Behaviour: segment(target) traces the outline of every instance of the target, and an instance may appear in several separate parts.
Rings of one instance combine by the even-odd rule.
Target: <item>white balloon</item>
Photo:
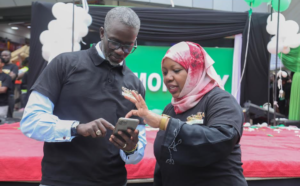
[[[48,25],[48,30],[50,30],[52,32],[57,32],[55,33],[59,34],[60,30],[65,27],[64,26],[64,25],[62,21],[57,20],[53,20],[49,22]]]
[[[76,7],[75,12],[75,17],[80,19],[84,19],[82,18],[87,14],[89,14],[81,7]]]
[[[58,17],[57,19],[61,21],[65,21],[63,22],[67,21],[68,23],[71,22],[72,24],[73,17],[73,5],[72,3],[69,3],[65,4],[65,6],[63,12],[63,16]],[[74,10],[76,11],[76,6],[75,4]],[[75,17],[77,15],[75,14],[74,14]]]
[[[289,20],[285,22],[282,28],[283,28],[282,31],[283,33],[281,34],[285,37],[289,37],[288,36],[297,34],[299,30],[299,26],[296,22],[292,20]]]
[[[65,28],[72,29],[73,27],[73,17],[71,16],[67,16],[67,15],[63,18],[65,19],[60,19],[59,22],[60,20],[63,24],[64,29]],[[74,17],[74,29],[76,29],[76,27],[84,25],[86,25],[83,19],[84,18],[79,18],[81,19]]]
[[[71,12],[72,14],[73,10],[73,5],[75,10],[77,7],[75,4],[72,3],[67,3],[65,9],[66,12]]]
[[[90,14],[86,14],[85,17],[84,22],[83,20],[84,23],[87,27],[91,25],[92,21],[92,18]]]
[[[288,36],[290,37],[286,37],[284,40],[284,47],[291,47],[292,44],[293,46],[294,41],[294,37],[296,36]]]
[[[269,34],[272,35],[277,35],[277,27],[278,27],[277,23],[271,22],[268,24],[267,25],[266,29]],[[284,25],[285,27],[285,22],[281,22],[279,25],[279,37],[283,38],[285,37],[284,32],[285,29]]]
[[[52,47],[51,49],[51,44],[48,43],[48,44],[43,45],[42,47],[42,51],[51,51]]]
[[[48,61],[50,61],[57,56],[62,53],[64,53],[62,51],[58,49],[59,50],[52,50]]]
[[[296,48],[300,46],[300,34],[295,34],[297,35],[292,35],[288,37],[284,40],[284,46],[287,46],[291,48]]]
[[[69,43],[63,42],[65,43],[60,43],[60,45],[57,45],[55,50],[52,50],[51,53],[52,55],[51,56],[57,55],[63,53],[68,52],[72,52],[72,43]],[[73,43],[74,44],[73,47],[73,51],[79,51],[81,49],[81,45],[78,43]]]
[[[42,56],[44,60],[48,61],[50,57],[51,53],[50,51],[46,50],[47,51],[42,51]]]
[[[58,19],[64,17],[64,9],[66,8],[66,4],[61,2],[57,2],[59,3],[55,3],[52,8],[52,13],[54,16],[54,17]]]
[[[41,43],[43,44],[47,43],[52,40],[53,36],[52,32],[48,31],[50,30],[46,30],[41,33],[39,38]]]
[[[62,3],[56,3],[52,8],[52,12],[54,16],[58,20],[53,20],[49,22],[48,27],[49,30],[42,32],[40,36],[40,40],[43,45],[42,50],[42,54],[43,58],[49,62],[58,55],[65,52],[72,52],[72,42],[73,44],[73,51],[79,51],[81,48],[80,42],[82,37],[86,36],[88,33],[88,29],[87,27],[91,24],[92,20],[91,16],[82,8],[75,5],[71,3],[66,4]],[[73,18],[73,8],[74,10],[74,21]],[[72,29],[74,25],[74,31]]]
[[[290,47],[284,47],[282,51],[282,53],[287,54],[290,52]]]
[[[275,35],[277,32],[277,26],[274,24],[267,24],[266,28],[267,32],[271,35]]]
[[[74,51],[80,51],[81,47],[82,46],[78,43],[74,43],[74,48],[73,46]]]
[[[277,25],[278,19],[278,13],[276,12],[272,14],[272,21],[271,20],[271,15],[268,16],[267,21],[268,24],[272,22],[273,23],[275,23],[275,25]],[[285,18],[283,14],[279,13],[279,23],[285,22]]]
[[[268,43],[267,48],[270,53],[275,54],[276,54],[276,46],[277,44],[276,39],[270,39],[272,40]],[[283,48],[284,48],[283,46],[283,42],[280,38],[278,42],[278,53],[282,52]],[[274,37],[276,37],[275,35]]]
[[[72,19],[72,15],[70,15],[67,13],[65,13],[64,17],[57,20],[59,21],[63,24],[65,28],[69,28],[70,27],[71,29],[73,21]]]
[[[45,60],[49,61],[49,58],[55,54],[59,53],[58,47],[59,49],[59,44],[51,43],[45,43],[47,44],[43,45],[42,50],[42,55]]]
[[[88,33],[88,29],[86,25],[80,25],[82,26],[77,26],[79,27],[75,28],[75,30],[78,34],[80,37],[85,37]]]
[[[60,33],[57,38],[60,40],[58,41],[65,43],[65,42],[68,43],[72,43],[72,37],[73,39],[73,42],[77,43],[75,42],[80,42],[81,40],[81,36],[79,36],[78,31],[77,33],[74,29],[74,39],[73,37],[72,30],[73,29],[62,29]]]
[[[75,10],[75,22],[79,22],[81,24],[85,24],[86,26],[90,26],[92,22],[92,18],[91,15],[86,12],[83,8],[79,7]]]

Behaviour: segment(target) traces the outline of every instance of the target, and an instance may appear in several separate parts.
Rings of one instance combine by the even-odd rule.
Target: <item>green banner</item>
[[[167,104],[171,102],[172,96],[167,90],[163,83],[163,78],[161,70],[161,61],[169,47],[145,46],[139,46],[137,50],[126,58],[126,64],[137,76],[141,80],[144,85],[146,89],[146,101],[149,109],[155,111],[153,112],[161,113],[164,108]],[[232,65],[233,61],[233,48],[205,48],[205,49],[215,62],[214,67],[225,85],[225,91],[231,92]]]

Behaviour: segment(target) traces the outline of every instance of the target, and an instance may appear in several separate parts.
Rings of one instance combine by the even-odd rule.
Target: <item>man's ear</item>
[[[102,27],[100,27],[100,37],[102,41],[104,38],[104,28]]]

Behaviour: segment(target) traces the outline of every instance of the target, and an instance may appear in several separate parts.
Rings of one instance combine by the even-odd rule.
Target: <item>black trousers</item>
[[[14,106],[15,105],[14,94],[10,94],[8,100],[8,107],[9,105],[7,116],[9,118],[13,118]]]

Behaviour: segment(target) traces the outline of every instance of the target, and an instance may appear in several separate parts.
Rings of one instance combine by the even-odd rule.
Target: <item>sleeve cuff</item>
[[[172,118],[170,118],[169,123],[167,127],[164,139],[163,145],[167,147],[169,147],[173,142],[179,133],[181,128],[183,124],[180,120]]]
[[[182,140],[180,139],[176,139],[184,123],[182,122],[178,119],[170,118],[169,123],[166,130],[164,138],[162,147],[161,148],[161,156],[160,158],[164,161],[169,164],[174,164],[174,161],[172,157],[172,152],[177,151],[177,149],[176,147],[182,143]]]
[[[75,136],[71,136],[71,127],[74,122],[76,122],[77,121],[69,120],[59,120],[56,125],[55,127],[55,131],[54,138],[55,136],[55,141],[59,141],[64,142],[71,141],[74,137]]]
[[[120,153],[121,157],[125,163],[126,164],[136,164],[140,162],[140,161],[143,157],[143,153],[141,153],[141,151],[144,152],[144,148],[142,143],[140,142],[138,142],[138,146],[136,151],[133,154],[127,155],[126,154],[123,150],[120,150]]]

